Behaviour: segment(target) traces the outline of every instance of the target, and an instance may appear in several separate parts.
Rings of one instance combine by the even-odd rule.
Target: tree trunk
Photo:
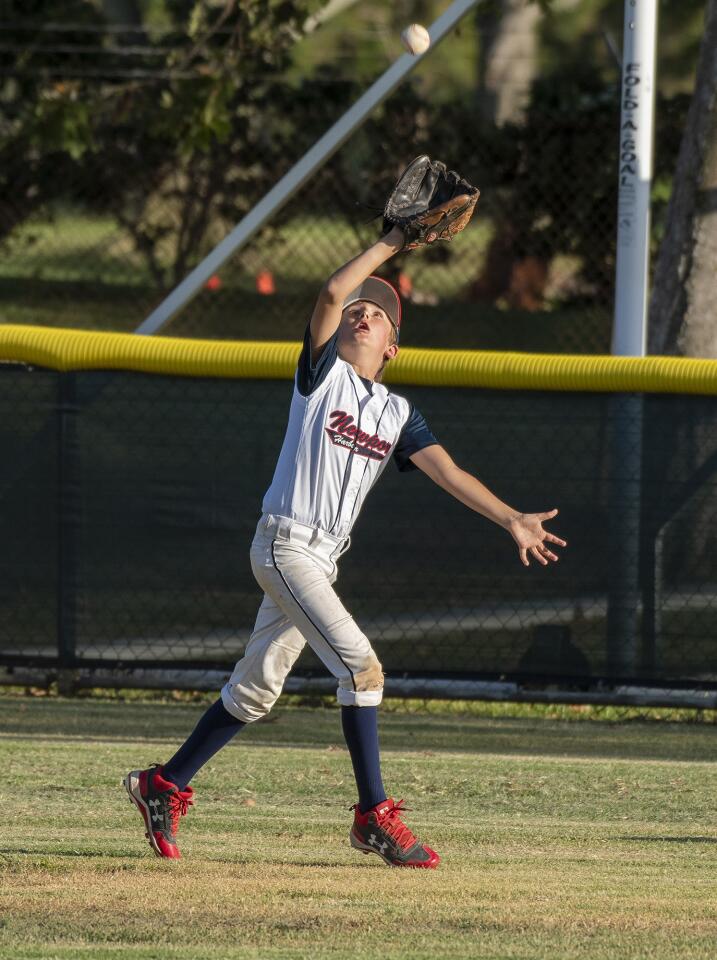
[[[490,5],[487,12],[478,11],[477,24],[480,35],[480,47],[478,101],[481,112],[486,121],[498,125],[508,122],[519,122],[528,99],[531,85],[537,70],[537,28],[543,13],[537,3],[528,4],[523,0],[503,0],[499,8]]]
[[[697,357],[717,357],[717,326],[714,307],[717,296],[717,0],[706,0],[704,36],[701,45],[694,90],[677,161],[664,238],[655,264],[647,348],[651,354],[678,354]],[[659,425],[660,444],[653,446],[667,476],[682,455],[681,471],[670,487],[685,506],[677,515],[665,504],[653,506],[654,518],[650,536],[664,540],[669,562],[666,572],[668,583],[693,582],[694,572],[714,555],[714,503],[704,479],[698,480],[717,451],[717,425],[713,408],[701,409],[698,405],[673,397],[670,409]]]
[[[655,266],[653,287],[650,304],[649,349],[650,354],[678,354],[697,357],[717,357],[717,323],[715,319],[715,302],[717,298],[717,0],[706,0],[705,28],[701,46],[693,98],[689,110],[674,177],[673,189],[667,213],[666,229]]]

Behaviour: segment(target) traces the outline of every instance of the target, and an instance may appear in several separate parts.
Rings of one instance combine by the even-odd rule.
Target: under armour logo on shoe
[[[388,847],[388,843],[386,842],[379,843],[375,834],[371,834],[368,842],[379,850],[383,854]]]
[[[160,804],[159,800],[155,799],[149,800],[149,807],[154,808],[152,814],[152,821],[158,821],[162,818],[158,811]]]

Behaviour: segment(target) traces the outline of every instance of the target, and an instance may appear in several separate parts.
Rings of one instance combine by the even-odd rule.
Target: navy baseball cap
[[[390,282],[377,276],[370,276],[346,298],[343,304],[343,309],[358,301],[364,300],[374,303],[383,309],[393,326],[398,342],[401,323],[401,302],[398,292]]]

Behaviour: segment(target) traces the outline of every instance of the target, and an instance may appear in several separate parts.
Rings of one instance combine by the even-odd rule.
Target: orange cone
[[[271,271],[264,269],[257,274],[255,279],[257,292],[263,295],[273,295],[275,292],[275,283]]]
[[[413,289],[413,285],[411,279],[407,274],[400,272],[398,276],[398,280],[397,284],[399,292],[402,298],[406,299],[410,299]]]

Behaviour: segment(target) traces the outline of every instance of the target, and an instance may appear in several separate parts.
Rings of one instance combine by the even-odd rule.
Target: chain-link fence
[[[708,707],[717,691],[717,523],[717,404],[714,397],[498,391],[415,387],[404,389],[456,460],[511,504],[527,511],[560,508],[552,527],[570,543],[557,565],[522,567],[510,537],[445,494],[420,473],[400,474],[390,466],[369,500],[341,565],[337,590],[375,646],[387,672],[387,692],[464,697],[469,692],[513,698],[665,702],[671,690]],[[288,381],[194,379],[121,372],[57,372],[7,365],[0,368],[0,598],[0,658],[6,682],[20,676],[86,675],[94,683],[139,684],[144,669],[154,685],[201,686],[200,674],[215,684],[243,652],[261,596],[250,570],[248,550],[285,428],[291,385]],[[332,685],[321,665],[307,651],[292,682],[320,691]]]
[[[602,33],[583,33],[553,52],[548,70],[544,37],[537,33],[530,70],[519,52],[503,63],[500,109],[491,104],[479,51],[495,41],[473,15],[429,57],[267,227],[221,270],[194,302],[162,332],[191,337],[295,339],[324,278],[378,234],[380,220],[372,219],[403,165],[422,151],[444,159],[483,190],[475,222],[452,246],[394,258],[389,270],[409,303],[405,341],[414,345],[563,352],[605,352],[609,345],[613,289],[620,71]],[[169,29],[124,31],[90,19],[76,24],[46,23],[32,34],[23,25],[0,24],[0,58],[5,94],[0,102],[6,194],[0,208],[3,254],[0,269],[1,321],[130,331],[136,328],[163,296],[334,122],[367,86],[346,60],[261,77],[250,90],[240,90],[223,129],[218,120],[206,143],[170,111],[187,84],[201,92],[205,76],[187,53],[188,40]],[[655,237],[686,110],[685,97],[659,95]],[[400,51],[376,53],[375,76]],[[559,8],[550,23],[555,35],[562,15]],[[23,103],[35,110],[31,124],[25,119]]]
[[[342,567],[339,591],[381,653],[391,691],[457,695],[466,690],[494,696],[657,701],[673,689],[711,698],[717,676],[713,610],[714,400],[707,398],[597,395],[406,389],[451,452],[507,500],[532,510],[560,506],[559,530],[572,544],[557,568],[522,570],[506,536],[449,499],[420,475],[385,477],[371,498]],[[619,104],[619,45],[609,28],[581,27],[575,4],[565,2],[538,26],[507,31],[494,3],[465,19],[322,169],[163,332],[186,337],[298,340],[319,287],[332,271],[377,236],[384,197],[404,164],[423,151],[444,160],[482,189],[477,215],[456,243],[394,258],[387,268],[404,295],[406,345],[583,353],[607,351],[612,313]],[[242,34],[225,25],[198,39],[180,24],[112,25],[94,2],[46,3],[44,17],[12,0],[0,20],[0,321],[130,332],[400,54],[395,18],[408,22],[399,0],[368,25],[358,10],[351,34],[368,29],[359,51],[338,42],[336,57],[312,59],[307,40],[290,57],[286,30],[241,48]],[[259,598],[248,564],[248,547],[283,432],[290,386],[286,382],[186,380],[121,373],[65,373],[0,366],[0,597],[3,603],[0,650],[6,680],[28,671],[117,682],[211,686],[244,649]],[[667,83],[658,91],[653,246],[658,242],[689,97]],[[299,672],[320,690],[332,685],[306,655]]]

